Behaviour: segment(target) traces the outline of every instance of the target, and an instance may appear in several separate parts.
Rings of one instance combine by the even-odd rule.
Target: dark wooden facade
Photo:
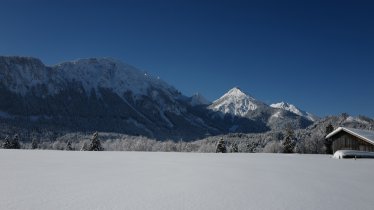
[[[334,153],[338,150],[352,150],[367,151],[374,152],[374,145],[369,143],[366,141],[351,134],[344,131],[340,131],[340,132],[330,137],[333,143],[332,144],[332,148]]]

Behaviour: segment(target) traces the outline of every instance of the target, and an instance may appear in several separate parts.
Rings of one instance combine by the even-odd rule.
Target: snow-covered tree
[[[68,141],[66,146],[66,150],[70,151],[73,150],[74,150],[72,146],[72,145],[71,141]]]
[[[226,153],[226,144],[224,140],[222,139],[224,138],[221,138],[218,143],[216,149],[216,153]]]
[[[271,141],[267,143],[265,147],[264,147],[262,152],[267,153],[278,153],[282,152],[282,147],[278,141]]]
[[[89,149],[89,143],[85,141],[81,143],[83,144],[82,145],[80,151],[88,151]]]
[[[36,138],[33,138],[31,145],[31,148],[34,149],[38,149],[38,140],[37,142]]]
[[[296,143],[294,131],[291,125],[287,125],[286,128],[286,130],[283,142],[282,144],[283,148],[283,152],[286,153],[293,153]]]
[[[230,151],[232,153],[238,153],[239,149],[238,148],[238,144],[235,142],[231,144]]]
[[[11,148],[14,149],[19,149],[21,148],[19,140],[19,138],[18,134],[15,134],[11,142]]]
[[[102,148],[101,143],[99,139],[98,132],[95,132],[93,135],[91,143],[89,146],[88,150],[91,151],[103,151],[103,146]]]
[[[8,135],[5,137],[5,138],[3,146],[4,149],[12,149],[12,145]]]

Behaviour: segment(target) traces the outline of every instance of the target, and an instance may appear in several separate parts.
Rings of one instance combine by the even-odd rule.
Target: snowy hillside
[[[374,203],[372,196],[372,177],[374,165],[373,160],[337,160],[325,155],[245,154],[209,154],[187,153],[97,152],[86,152],[14,150],[0,150],[0,163],[2,172],[0,174],[0,209],[36,209],[40,210],[49,209],[141,209],[164,210],[189,209],[193,210],[262,209],[312,210],[319,209],[349,209],[372,210]]]
[[[235,116],[245,117],[250,111],[256,110],[259,106],[263,106],[263,104],[252,97],[246,94],[236,87],[234,87],[225,94],[220,98],[213,102],[209,107],[211,110],[220,112],[225,114],[229,114]]]
[[[54,66],[55,70],[60,73],[64,80],[69,81],[80,81],[85,89],[86,93],[89,93],[92,89],[96,91],[99,87],[111,89],[120,96],[126,91],[130,91],[135,95],[148,95],[147,90],[152,87],[156,87],[163,90],[168,90],[171,94],[175,94],[177,91],[173,88],[161,80],[146,73],[134,67],[117,60],[110,58],[94,58],[90,59],[82,59],[71,62],[67,62]]]
[[[175,92],[177,91],[164,82],[141,71],[132,66],[123,63],[117,60],[109,58],[100,58],[82,59],[70,62],[66,62],[50,67],[46,66],[39,60],[35,58],[23,57],[0,57],[0,62],[1,66],[0,77],[1,81],[13,91],[20,94],[26,94],[29,90],[38,85],[42,84],[48,87],[49,95],[57,94],[68,82],[77,82],[81,84],[88,95],[93,89],[97,91],[99,87],[111,89],[120,96],[126,91],[132,91],[135,95],[140,94],[147,94],[147,90],[151,85]]]
[[[312,121],[315,121],[319,119],[318,117],[310,113],[304,111],[291,104],[285,102],[281,102],[279,103],[271,104],[270,106],[274,108],[276,108],[286,110],[291,112],[295,114],[306,118]]]

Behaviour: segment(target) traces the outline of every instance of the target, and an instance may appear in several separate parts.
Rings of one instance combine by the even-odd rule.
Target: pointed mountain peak
[[[238,87],[235,87],[231,89],[220,98],[220,99],[225,98],[229,98],[227,97],[239,99],[245,98],[249,100],[257,100],[251,96],[248,94],[247,94]]]
[[[233,95],[235,96],[248,95],[242,91],[239,87],[235,87],[231,89],[224,95]]]
[[[225,114],[228,114],[236,116],[242,116],[242,117],[246,115],[251,111],[256,110],[259,106],[263,106],[263,104],[244,92],[240,89],[238,87],[234,87],[221,97],[215,101],[208,107],[212,110],[221,112]]]

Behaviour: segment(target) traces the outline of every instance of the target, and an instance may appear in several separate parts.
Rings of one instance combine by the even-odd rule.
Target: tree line
[[[324,138],[329,132],[333,131],[333,127],[330,123],[326,128],[325,136],[318,133],[313,134],[309,136],[302,136],[306,134],[294,130],[291,125],[286,126],[283,132],[270,132],[262,134],[245,134],[237,133],[225,135],[208,137],[204,139],[190,142],[181,141],[159,141],[140,136],[131,136],[119,134],[107,133],[100,133],[96,132],[90,137],[84,134],[67,134],[52,141],[45,141],[41,142],[33,137],[31,142],[20,142],[19,134],[14,134],[13,138],[6,136],[2,143],[0,142],[1,147],[5,149],[40,149],[63,150],[96,151],[152,151],[175,152],[232,153],[240,152],[243,153],[254,153],[258,152],[275,153],[331,153],[331,145],[333,144]]]

